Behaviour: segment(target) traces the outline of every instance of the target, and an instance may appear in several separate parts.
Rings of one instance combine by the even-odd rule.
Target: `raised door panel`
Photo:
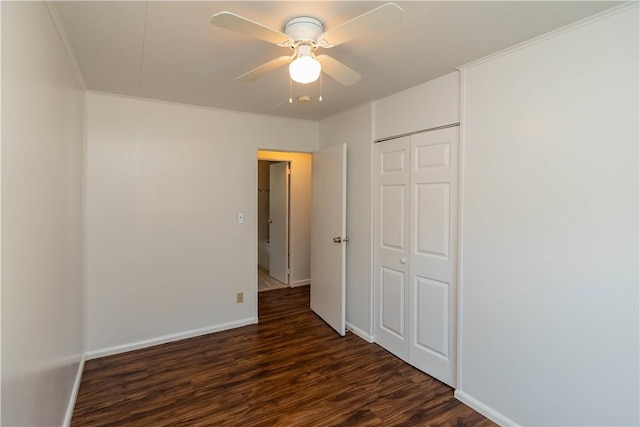
[[[386,175],[396,173],[402,174],[406,172],[406,158],[407,152],[403,149],[399,150],[381,153],[380,163],[380,171],[381,175]]]
[[[447,182],[436,182],[430,183],[423,182],[414,185],[412,221],[412,258],[420,263],[416,267],[418,271],[429,271],[429,278],[448,282],[451,274],[451,215],[452,217],[450,195],[451,184]]]
[[[406,213],[404,207],[406,203],[406,185],[382,185],[380,188],[380,213],[381,217],[380,242],[381,247],[389,250],[406,251],[405,238],[405,219]]]
[[[416,294],[414,300],[417,316],[414,329],[416,346],[423,350],[448,359],[449,355],[449,284],[418,276],[415,277],[415,286]]]
[[[449,183],[424,183],[416,185],[415,197],[417,197],[416,210],[416,251],[425,256],[444,258],[449,258],[449,222],[450,216]]]
[[[381,315],[380,322],[380,327],[387,332],[396,336],[401,339],[405,339],[405,274],[404,272],[382,267],[381,271],[380,290],[381,297],[380,300],[380,311]]]
[[[449,168],[450,164],[450,142],[446,141],[445,142],[423,145],[416,148],[416,169],[421,170],[444,168]]]

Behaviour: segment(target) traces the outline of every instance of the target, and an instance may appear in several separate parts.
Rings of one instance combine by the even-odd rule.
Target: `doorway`
[[[258,262],[257,273],[257,284],[259,292],[286,287],[304,286],[310,284],[310,223],[311,201],[311,154],[305,153],[265,151],[259,150],[257,158],[257,258]]]

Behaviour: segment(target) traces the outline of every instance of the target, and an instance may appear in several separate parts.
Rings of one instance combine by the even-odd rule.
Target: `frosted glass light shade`
[[[305,84],[316,81],[319,77],[321,70],[321,64],[316,59],[309,55],[304,55],[299,57],[289,64],[289,70],[291,79],[298,83]]]

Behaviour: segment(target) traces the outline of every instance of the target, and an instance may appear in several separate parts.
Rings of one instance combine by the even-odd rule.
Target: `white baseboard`
[[[310,279],[302,279],[304,280],[299,280],[295,281],[290,284],[290,287],[296,287],[305,286],[310,284]]]
[[[366,332],[359,328],[348,322],[346,322],[346,329],[350,331],[364,340],[370,343],[374,343],[374,337],[366,333]]]
[[[71,395],[70,396],[64,420],[63,426],[68,427],[70,426],[72,417],[80,386],[86,358],[84,354],[81,358],[75,380]]]
[[[519,426],[515,422],[498,412],[460,390],[455,390],[454,395],[455,398],[501,426]]]
[[[89,360],[140,349],[171,342],[194,337],[236,328],[252,324],[258,323],[258,319],[253,317],[206,327],[200,328],[140,341],[132,343],[115,346],[97,350],[89,351],[86,354],[86,359]]]

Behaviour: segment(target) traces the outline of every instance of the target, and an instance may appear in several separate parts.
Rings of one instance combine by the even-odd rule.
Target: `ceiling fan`
[[[327,54],[316,55],[315,51],[319,48],[327,49],[364,35],[398,24],[402,18],[403,10],[394,3],[387,3],[325,32],[323,23],[315,17],[300,16],[287,20],[283,32],[270,28],[247,18],[225,11],[214,14],[211,19],[213,25],[257,38],[293,50],[293,54],[281,56],[237,77],[237,80],[245,82],[252,81],[288,63],[291,80],[304,84],[316,81],[322,71],[347,87],[360,81],[361,75]]]

